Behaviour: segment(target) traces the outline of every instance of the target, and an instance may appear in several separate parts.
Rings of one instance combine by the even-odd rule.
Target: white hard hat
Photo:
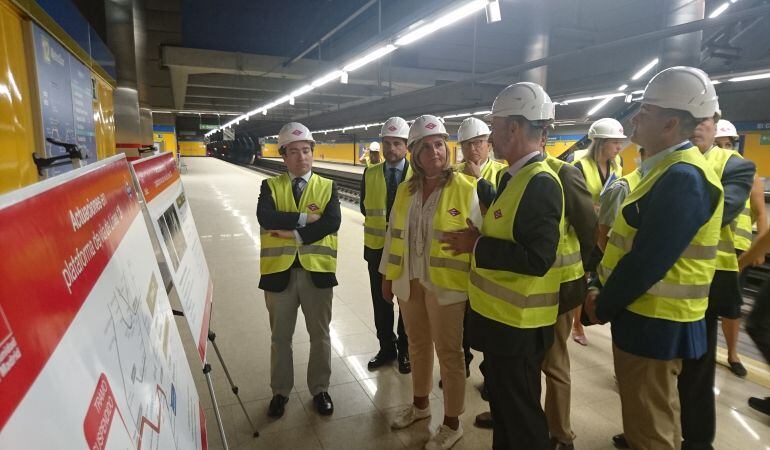
[[[409,129],[407,143],[407,147],[409,147],[415,142],[425,137],[435,135],[441,135],[446,139],[448,138],[448,134],[443,123],[436,116],[430,115],[422,115],[416,119]]]
[[[278,145],[279,149],[290,143],[298,141],[304,141],[315,142],[309,129],[301,123],[295,122],[291,122],[284,125],[280,130],[278,136]]]
[[[719,108],[718,101],[714,86],[707,74],[700,69],[684,66],[676,66],[664,70],[655,75],[648,84],[641,99],[642,103],[661,107],[691,112],[694,118],[711,118]]]
[[[491,133],[489,127],[480,119],[473,117],[469,117],[463,121],[458,130],[458,141],[461,143],[480,136],[487,136]]]
[[[549,96],[541,86],[535,83],[529,82],[520,82],[507,86],[495,99],[492,108],[492,113],[486,117],[497,117],[522,116],[530,121],[549,120],[553,120],[555,116],[555,105],[551,100]]]
[[[730,122],[726,120],[722,119],[718,121],[716,128],[717,128],[715,137],[726,137],[739,138],[736,127]]]
[[[373,141],[369,146],[369,150],[375,152],[379,152],[380,148],[380,146],[379,142],[375,141]]]
[[[409,126],[403,118],[399,117],[391,117],[384,123],[381,129],[380,136],[381,138],[386,137],[396,137],[406,139],[408,139],[409,131]]]
[[[620,122],[611,118],[603,118],[594,122],[590,127],[588,133],[588,138],[591,139],[597,138],[612,139],[623,139],[627,138]]]

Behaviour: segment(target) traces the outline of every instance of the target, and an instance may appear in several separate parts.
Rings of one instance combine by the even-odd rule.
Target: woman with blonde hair
[[[622,177],[622,160],[618,153],[622,150],[626,138],[622,125],[617,120],[610,118],[603,118],[594,122],[589,129],[588,134],[591,143],[584,156],[574,161],[573,165],[581,170],[588,189],[592,195],[595,208],[598,212],[600,204],[600,196],[605,186],[609,186],[614,180]],[[574,311],[572,336],[574,341],[585,347],[588,343],[580,318],[582,307],[578,306]]]
[[[426,445],[426,449],[449,449],[462,437],[463,431],[458,417],[464,411],[465,381],[465,364],[462,343],[464,314],[466,306],[470,259],[468,254],[456,255],[446,250],[440,241],[445,233],[467,229],[470,223],[480,227],[481,216],[475,179],[453,171],[449,160],[448,135],[443,124],[436,116],[425,115],[416,119],[410,128],[407,145],[412,153],[413,178],[399,186],[392,208],[380,270],[383,275],[383,297],[388,300],[397,297],[408,337],[412,367],[413,403],[397,413],[392,423],[394,429],[406,428],[415,422],[430,417],[429,395],[432,389],[434,348],[439,360],[444,396],[444,422]]]

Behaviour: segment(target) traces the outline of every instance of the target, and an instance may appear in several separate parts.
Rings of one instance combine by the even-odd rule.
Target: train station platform
[[[438,387],[439,373],[438,362],[434,368],[434,387],[430,397],[433,418],[418,423],[404,430],[391,431],[389,423],[398,408],[411,403],[411,376],[399,374],[395,366],[368,372],[366,362],[378,351],[366,267],[363,260],[363,218],[354,205],[343,203],[338,256],[338,285],[335,289],[331,327],[333,352],[330,394],[336,407],[333,416],[322,417],[315,412],[305,379],[310,344],[300,311],[294,337],[295,384],[284,416],[277,420],[267,418],[266,411],[272,395],[269,375],[270,353],[270,330],[263,292],[258,289],[260,244],[255,213],[260,184],[264,177],[254,171],[212,158],[185,158],[188,170],[182,176],[214,283],[214,302],[211,329],[217,333],[217,342],[246,406],[262,436],[252,439],[247,423],[216,359],[210,357],[215,388],[231,449],[383,449],[420,448],[441,423],[443,415],[442,392]],[[620,402],[615,384],[609,326],[593,326],[586,329],[590,346],[582,347],[569,340],[572,371],[572,424],[577,437],[574,445],[579,449],[612,449],[611,436],[622,432]],[[720,449],[768,449],[770,430],[767,419],[747,406],[748,396],[769,396],[769,389],[748,379],[739,379],[720,365],[716,381],[718,431],[714,447]],[[466,407],[461,419],[465,434],[454,449],[492,448],[492,432],[473,426],[475,415],[489,409],[477,391],[483,380],[478,368],[482,355],[476,354],[466,388]],[[204,378],[196,373],[196,383],[207,410],[209,449],[221,448]]]

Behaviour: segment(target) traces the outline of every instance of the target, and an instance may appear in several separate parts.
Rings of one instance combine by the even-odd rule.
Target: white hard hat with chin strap
[[[522,116],[530,122],[548,120],[553,120],[555,116],[555,105],[543,88],[538,84],[530,82],[520,82],[507,86],[495,99],[492,108],[491,114],[487,115],[486,118],[499,117]]]
[[[716,129],[717,127],[715,138],[722,137],[739,138],[736,127],[732,123],[727,120],[722,119],[717,122]]]
[[[480,119],[473,117],[469,117],[463,121],[458,130],[458,141],[461,143],[465,142],[480,136],[487,136],[491,133],[489,127]]]
[[[301,123],[295,122],[291,122],[284,125],[280,130],[278,136],[278,145],[279,149],[293,142],[300,141],[308,141],[314,143],[316,143],[309,129]]]
[[[427,136],[440,135],[444,137],[444,139],[448,139],[448,134],[444,125],[436,116],[430,115],[422,115],[415,120],[409,130],[407,142],[407,147],[411,148],[412,144]]]
[[[648,84],[641,99],[642,103],[669,109],[673,109],[690,112],[695,119],[712,118],[719,108],[717,95],[713,84],[707,74],[701,70],[693,67],[683,66],[676,66],[665,69],[654,76]]]
[[[380,136],[381,138],[388,137],[396,137],[404,139],[408,139],[410,127],[404,119],[400,117],[391,117],[384,123],[381,129]]]
[[[592,140],[596,138],[611,139],[626,139],[627,137],[624,133],[622,124],[617,120],[610,118],[603,118],[594,122],[590,127],[588,133],[588,138]]]

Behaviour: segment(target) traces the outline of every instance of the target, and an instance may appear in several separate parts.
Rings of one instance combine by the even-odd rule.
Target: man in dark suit
[[[331,349],[329,326],[331,320],[333,289],[337,284],[336,275],[337,232],[341,222],[340,206],[336,187],[332,181],[312,173],[314,140],[309,130],[300,123],[288,123],[279,132],[279,150],[287,167],[287,173],[263,181],[257,207],[257,216],[261,228],[260,273],[259,288],[264,290],[271,328],[271,386],[274,395],[268,409],[268,416],[276,418],[282,416],[294,382],[292,348],[292,339],[296,323],[298,307],[302,308],[311,344],[307,375],[308,386],[316,409],[321,415],[331,415],[334,409],[328,390],[331,368]]]
[[[384,162],[370,166],[365,171],[361,181],[360,210],[365,217],[364,228],[364,258],[367,262],[368,267],[376,331],[381,350],[368,362],[368,370],[372,371],[398,359],[399,373],[406,374],[411,372],[407,337],[402,318],[399,314],[397,325],[397,338],[393,331],[394,313],[393,304],[382,297],[382,276],[379,271],[388,219],[398,186],[411,175],[409,162],[406,158],[409,127],[405,120],[399,117],[391,117],[382,125],[381,134]]]
[[[493,449],[525,448],[530,449],[550,449],[548,425],[540,402],[541,387],[540,373],[543,360],[554,339],[553,326],[557,318],[559,302],[560,273],[550,270],[556,259],[563,213],[563,195],[558,176],[549,167],[541,150],[543,136],[554,117],[554,105],[541,86],[523,81],[507,87],[496,98],[492,108],[492,140],[496,157],[508,160],[509,167],[500,180],[495,199],[486,213],[481,232],[473,227],[446,237],[444,241],[456,252],[472,253],[469,293],[471,308],[469,323],[472,347],[484,353],[485,379],[494,424]]]

